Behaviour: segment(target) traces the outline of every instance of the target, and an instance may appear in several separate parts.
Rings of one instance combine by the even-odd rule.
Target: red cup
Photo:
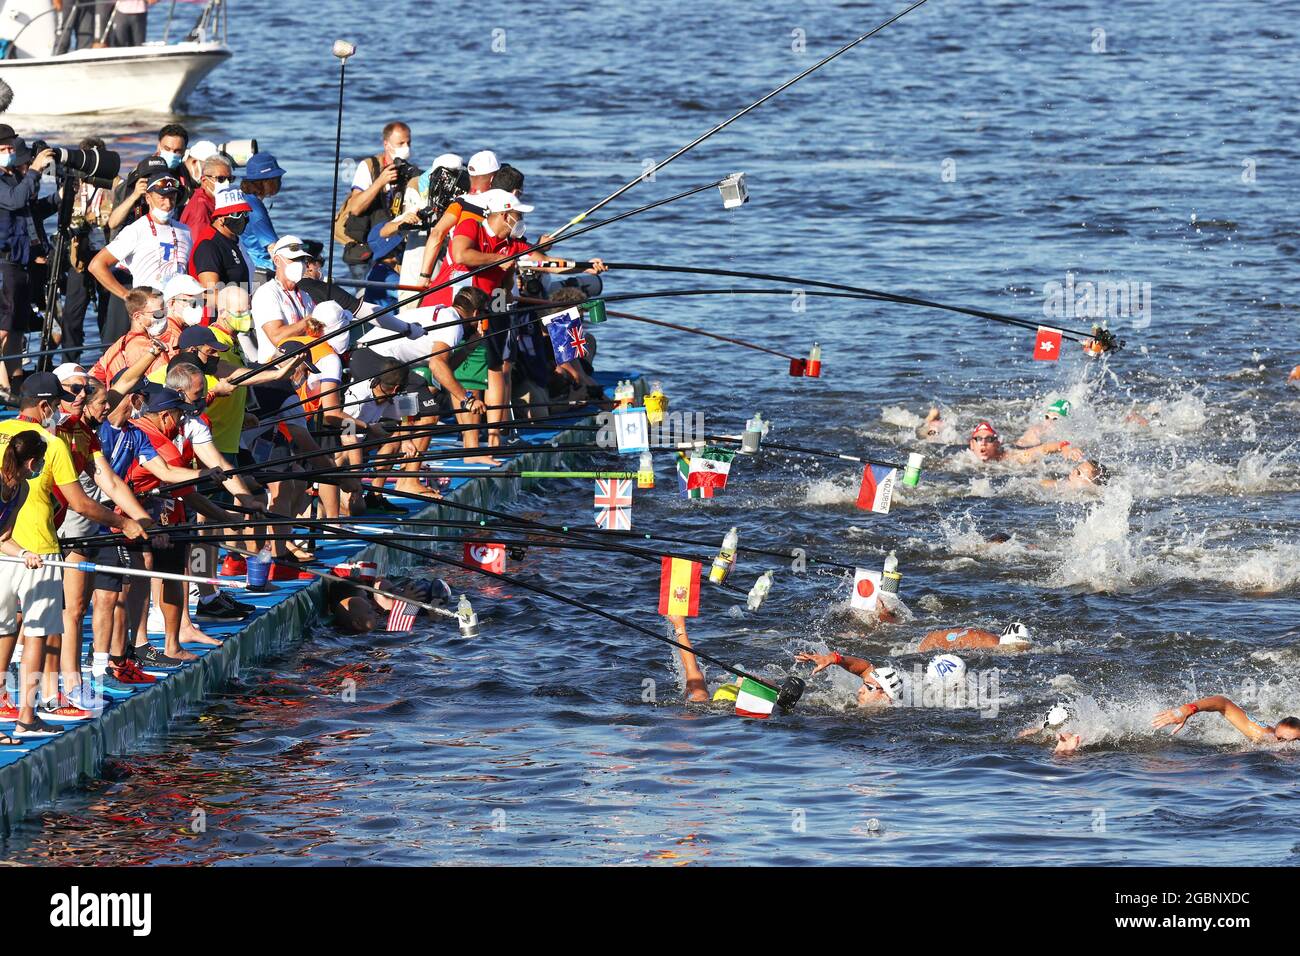
[[[802,377],[806,375],[808,365],[807,360],[800,358],[791,358],[789,374],[793,377]]]

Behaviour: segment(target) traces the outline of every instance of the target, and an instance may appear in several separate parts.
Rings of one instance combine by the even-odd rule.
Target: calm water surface
[[[997,676],[997,716],[936,707],[865,716],[851,707],[853,681],[818,677],[796,713],[764,724],[680,703],[680,677],[668,648],[519,589],[454,578],[485,618],[471,642],[438,625],[401,639],[314,632],[291,654],[249,672],[167,736],[110,762],[104,778],[19,826],[2,847],[12,862],[1295,864],[1298,752],[1246,745],[1215,718],[1200,718],[1172,743],[1148,728],[1153,712],[1200,694],[1226,692],[1269,723],[1300,709],[1299,392],[1284,383],[1297,361],[1296,31],[1283,6],[1227,3],[932,2],[639,186],[617,211],[740,171],[748,172],[752,201],[737,214],[708,193],[593,233],[564,248],[606,259],[741,268],[847,281],[1037,319],[1045,284],[1075,276],[1150,283],[1150,322],[1114,322],[1129,347],[1101,364],[1031,362],[1032,334],[971,318],[883,304],[732,296],[648,301],[634,310],[804,354],[814,339],[826,350],[822,380],[791,380],[777,358],[615,320],[600,331],[600,363],[661,378],[676,407],[734,431],[756,409],[776,422],[773,439],[899,457],[931,402],[946,409],[959,440],[982,417],[1016,436],[1057,396],[1075,403],[1064,434],[1115,469],[1114,482],[1094,497],[1052,494],[1038,479],[1063,472],[973,468],[956,447],[935,445],[920,489],[904,489],[888,517],[854,508],[858,475],[849,464],[776,455],[738,462],[726,497],[686,503],[673,496],[661,461],[660,490],[636,503],[635,524],[702,541],[703,555],[736,523],[745,542],[876,567],[891,548],[900,558],[908,621],[873,627],[848,611],[849,572],[781,570],[770,602],[754,616],[707,590],[692,637],[715,654],[773,674],[809,647],[850,651],[910,671],[918,638],[932,626],[1028,623],[1039,649],[1021,657],[966,655],[971,671]],[[345,154],[377,147],[379,127],[395,116],[414,127],[415,161],[492,147],[527,173],[535,221],[554,226],[896,9],[879,3],[577,4],[570,11],[524,12],[517,4],[477,3],[462,14],[418,2],[387,2],[359,23],[355,3],[234,4],[234,59],[201,87],[184,119],[212,140],[255,136],[290,172],[271,213],[282,230],[323,238],[330,216],[335,74],[329,42],[337,35],[359,42],[349,74]],[[657,575],[638,558],[532,548],[516,571],[653,625]],[[1071,702],[1088,746],[1072,760],[1015,735],[1056,700]],[[92,129],[142,156],[161,119],[44,122],[65,142]],[[517,507],[553,519],[588,521],[586,482],[559,485]],[[614,273],[610,292],[722,286],[725,282]],[[341,700],[342,682],[357,681],[356,702]]]

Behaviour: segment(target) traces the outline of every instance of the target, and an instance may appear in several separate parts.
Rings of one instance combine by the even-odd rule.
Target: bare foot
[[[411,494],[428,494],[430,489],[417,479],[401,479],[397,481],[394,487],[396,491]]]
[[[223,639],[211,637],[203,633],[201,636],[187,642],[209,646],[220,647],[223,643]]]
[[[466,457],[462,460],[468,464],[484,464],[492,466],[498,466],[504,463],[502,461],[489,455],[480,455],[478,456]]]
[[[165,648],[164,652],[167,657],[184,661],[194,661],[199,659],[198,655],[192,653],[183,649],[178,642],[174,649],[169,643]]]
[[[217,643],[196,626],[192,624],[181,628],[180,635],[180,640],[187,643],[197,643],[206,644]]]

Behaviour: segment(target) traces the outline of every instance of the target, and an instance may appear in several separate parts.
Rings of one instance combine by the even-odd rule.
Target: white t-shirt
[[[400,417],[391,401],[379,402],[375,400],[370,379],[364,379],[351,384],[346,391],[343,411],[366,424],[372,423],[382,418],[399,419]]]
[[[187,271],[193,238],[188,228],[175,219],[159,225],[147,213],[123,228],[107,246],[108,251],[131,273],[133,287],[148,286],[161,291],[167,279]]]
[[[257,363],[270,362],[277,354],[277,348],[263,329],[266,322],[283,321],[290,325],[310,316],[315,304],[311,297],[301,290],[285,290],[277,279],[272,279],[258,288],[251,300],[252,319],[258,340]]]
[[[213,437],[209,426],[201,417],[193,416],[185,416],[183,420],[181,438],[189,440],[192,445],[209,444],[213,442]]]
[[[360,338],[358,346],[369,348],[381,355],[395,359],[401,363],[415,363],[426,361],[431,353],[441,344],[454,349],[464,337],[464,325],[460,324],[429,330],[431,326],[450,321],[462,322],[461,316],[452,306],[419,308],[403,314],[405,319],[426,328],[425,334],[417,340],[406,337],[394,338],[394,332],[378,327],[370,329]]]

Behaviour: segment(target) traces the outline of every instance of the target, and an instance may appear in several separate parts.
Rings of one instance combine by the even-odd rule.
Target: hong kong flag
[[[1035,360],[1054,361],[1058,360],[1061,347],[1062,335],[1060,331],[1045,327],[1038,327],[1034,353]]]

